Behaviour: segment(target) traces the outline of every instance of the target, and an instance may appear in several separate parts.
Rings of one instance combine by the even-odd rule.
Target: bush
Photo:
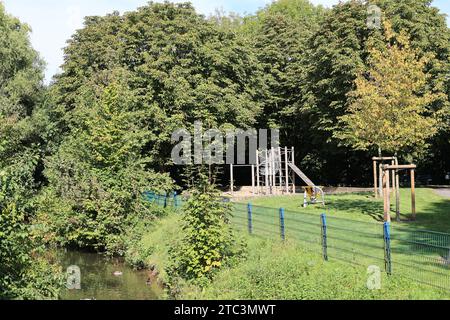
[[[5,199],[0,191],[0,295],[0,299],[54,299],[58,298],[60,288],[62,287],[63,279],[62,274],[60,269],[54,265],[49,263],[43,256],[44,248],[39,245],[39,241],[33,238],[28,224],[26,223],[24,214],[20,210],[14,202],[10,202]]]
[[[208,179],[208,174],[203,175],[200,168],[199,178],[195,187],[190,191],[191,196],[183,208],[183,213],[180,231],[182,238],[169,249],[170,262],[168,273],[172,294],[177,294],[180,280],[194,281],[201,286],[206,285],[216,272],[233,258],[242,253],[242,246],[237,242],[229,221],[231,214],[231,206],[221,199],[220,193]]]

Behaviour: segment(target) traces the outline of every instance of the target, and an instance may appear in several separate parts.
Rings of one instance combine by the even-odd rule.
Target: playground
[[[330,257],[349,263],[363,265],[384,265],[384,271],[388,274],[392,274],[393,264],[396,273],[415,281],[448,288],[450,279],[448,272],[450,261],[450,208],[449,189],[444,186],[440,188],[425,188],[416,186],[416,176],[417,166],[413,164],[399,164],[398,157],[372,157],[373,187],[365,189],[348,189],[347,193],[316,185],[295,163],[294,148],[281,147],[257,151],[257,164],[251,166],[252,182],[251,187],[235,188],[233,178],[233,165],[230,166],[230,189],[228,194],[234,204],[233,224],[250,234],[273,239],[279,238],[305,244],[313,252],[323,252],[324,261]],[[401,175],[405,176],[403,185],[399,184]]]
[[[450,188],[443,187],[437,190],[416,187],[416,176],[417,166],[413,164],[399,164],[399,160],[396,156],[372,158],[373,176],[372,188],[336,188],[319,186],[300,168],[296,164],[294,147],[271,147],[273,148],[256,150],[256,164],[246,165],[229,164],[229,190],[223,194],[235,202],[250,200],[255,204],[266,206],[274,205],[288,209],[305,209],[305,212],[331,212],[336,216],[342,215],[347,218],[390,222],[394,220],[399,223],[410,223],[414,225],[420,224],[424,227],[436,228],[444,232],[450,231],[450,225],[447,221],[450,217],[446,217],[445,211],[449,209],[448,199],[450,192]],[[236,167],[248,167],[251,171],[251,186],[236,186],[234,173]],[[400,177],[406,174],[408,181],[407,187],[400,184]],[[438,219],[431,213],[437,210],[443,216]],[[418,218],[418,212],[420,212],[420,223],[416,223]]]
[[[373,192],[360,192],[356,193],[330,194],[326,196],[327,202],[325,207],[318,205],[311,205],[305,208],[303,206],[303,195],[289,196],[258,197],[246,199],[255,205],[274,208],[282,207],[288,210],[289,209],[318,215],[325,212],[332,216],[360,221],[371,222],[375,221],[379,222],[383,222],[383,199],[373,197]],[[417,220],[414,222],[401,222],[391,221],[395,225],[401,225],[416,228],[428,229],[447,233],[450,229],[450,198],[445,195],[450,189],[441,189],[419,188],[416,191],[416,208]],[[401,216],[403,220],[408,220],[412,217],[411,206],[411,195],[409,189],[401,187],[400,192],[401,198],[400,205],[404,208]],[[392,204],[390,213],[395,214],[395,208]]]

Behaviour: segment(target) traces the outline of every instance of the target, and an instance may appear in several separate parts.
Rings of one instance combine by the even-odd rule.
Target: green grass
[[[311,252],[293,242],[283,243],[255,237],[248,237],[248,255],[247,259],[234,267],[221,270],[213,281],[205,288],[186,287],[183,294],[183,299],[240,300],[254,300],[258,299],[267,300],[341,300],[346,299],[369,300],[392,299],[450,299],[450,293],[429,287],[423,287],[399,276],[388,277],[382,273],[381,290],[368,290],[367,285],[368,276],[366,268],[345,264],[339,261],[324,262],[320,255]]]
[[[343,194],[327,196],[327,207],[317,206],[301,207],[303,196],[290,196],[270,197],[253,199],[253,233],[258,236],[274,239],[280,239],[280,228],[278,208],[282,207],[286,209],[285,218],[286,238],[301,244],[313,252],[321,252],[321,236],[320,213],[326,213],[328,229],[328,255],[331,260],[339,260],[364,266],[375,265],[385,268],[385,257],[382,220],[383,216],[383,202],[369,194]],[[450,259],[450,235],[421,231],[432,229],[439,231],[449,231],[450,211],[450,201],[436,194],[430,189],[418,189],[417,194],[417,222],[394,222],[391,230],[392,266],[394,274],[400,274],[416,281],[450,288],[450,273],[448,260]],[[236,227],[243,229],[247,228],[247,205],[237,203],[235,206],[233,222]],[[401,195],[404,221],[410,217],[410,198],[408,190],[402,190]]]
[[[370,222],[377,221],[383,221],[383,203],[382,199],[375,199],[372,193],[348,194],[326,195],[326,206],[317,205],[313,205],[303,208],[303,195],[293,196],[281,196],[257,198],[249,200],[253,205],[274,208],[278,208],[282,207],[288,210],[293,210],[306,213],[317,214],[326,213],[330,216]],[[417,222],[399,223],[402,225],[443,232],[450,232],[450,199],[439,196],[432,189],[420,188],[416,190],[416,204]],[[403,220],[407,220],[411,218],[411,195],[409,189],[401,189],[400,196],[401,201],[400,204]],[[395,198],[391,194],[391,214],[394,220],[395,215]],[[393,220],[393,224],[398,224],[394,221]]]
[[[170,214],[156,221],[143,236],[142,239],[129,250],[126,257],[128,262],[133,265],[141,264],[145,266],[155,267],[159,274],[159,280],[163,283],[167,281],[167,276],[165,268],[169,262],[169,255],[168,250],[171,245],[180,238],[181,234],[179,229],[181,217],[179,214],[171,213]]]
[[[247,204],[236,204],[232,221],[236,229],[240,229],[248,244],[247,257],[233,266],[221,269],[213,281],[203,289],[188,283],[183,283],[181,298],[192,299],[400,299],[450,299],[450,292],[420,282],[450,287],[449,266],[440,264],[438,259],[443,255],[442,250],[425,250],[413,243],[426,235],[435,235],[416,231],[423,229],[449,230],[449,200],[442,198],[429,189],[418,189],[417,194],[418,222],[394,224],[392,246],[393,276],[382,273],[382,290],[368,290],[366,284],[368,266],[375,265],[384,270],[384,246],[382,224],[379,220],[382,215],[383,203],[368,194],[346,194],[329,196],[326,210],[328,222],[329,261],[324,261],[322,256],[320,214],[325,210],[319,206],[301,207],[303,200],[302,196],[290,197],[272,197],[253,199],[253,236],[247,236]],[[156,265],[164,282],[166,276],[164,269],[169,263],[168,249],[181,235],[179,229],[180,215],[172,214],[157,222],[142,239],[139,246],[147,265]],[[286,208],[286,243],[281,243],[278,210],[279,206]],[[408,190],[402,190],[402,207],[408,218]],[[445,246],[450,239],[436,236]]]

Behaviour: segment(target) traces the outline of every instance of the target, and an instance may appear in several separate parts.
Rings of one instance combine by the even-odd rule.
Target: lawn
[[[383,202],[369,194],[343,194],[327,196],[327,206],[318,205],[302,208],[303,196],[285,196],[258,198],[252,199],[252,235],[275,239],[281,238],[279,208],[285,208],[285,239],[296,241],[312,252],[322,252],[322,232],[320,214],[327,213],[327,255],[329,260],[339,260],[356,265],[368,266],[375,265],[386,270],[385,247],[383,232]],[[404,189],[401,193],[402,222],[398,223],[394,221],[391,230],[391,250],[392,272],[425,283],[450,288],[450,235],[427,231],[431,230],[443,232],[450,232],[450,200],[443,198],[430,189],[418,189],[416,201],[417,205],[417,222],[406,222],[410,217],[410,198],[409,191]],[[237,228],[248,230],[247,204],[235,203],[233,223]]]
[[[429,286],[423,286],[399,275],[389,277],[382,272],[381,290],[368,290],[367,285],[368,277],[367,266],[345,263],[340,259],[323,260],[320,250],[316,251],[295,240],[287,240],[283,242],[279,239],[272,239],[256,236],[249,236],[244,232],[239,232],[238,236],[246,244],[245,257],[218,270],[213,280],[202,287],[195,283],[182,282],[178,297],[184,299],[224,299],[228,300],[253,299],[357,299],[365,300],[388,299],[450,299],[450,292]],[[169,248],[181,235],[179,231],[180,219],[180,214],[171,214],[157,221],[154,226],[150,228],[140,242],[139,249],[146,264],[156,266],[160,273],[160,278],[163,282],[167,280],[165,269],[170,263],[168,255]]]
[[[377,221],[379,222],[383,221],[383,203],[382,199],[375,199],[372,193],[360,193],[358,194],[348,194],[326,195],[326,206],[318,205],[313,205],[303,208],[303,195],[293,196],[280,196],[257,198],[251,199],[250,202],[255,206],[260,206],[272,208],[283,208],[304,213],[318,214],[325,213],[329,216],[369,222]],[[416,200],[417,222],[402,222],[400,225],[409,227],[418,228],[450,233],[450,199],[442,197],[434,192],[434,190],[425,188],[420,188],[416,190]],[[409,220],[411,217],[411,195],[409,189],[401,189],[400,196],[401,200],[400,204],[402,215],[402,220]],[[391,213],[393,220],[393,224],[398,224],[394,221],[395,217],[394,195],[391,195],[392,200]]]
[[[385,271],[385,248],[382,218],[383,203],[369,194],[344,194],[327,196],[327,207],[317,206],[302,208],[303,196],[283,196],[251,199],[252,207],[252,236],[248,237],[248,203],[234,203],[232,222],[234,229],[240,230],[248,245],[247,257],[234,266],[222,269],[212,283],[202,290],[194,285],[187,284],[182,290],[182,298],[224,299],[429,299],[439,298],[450,299],[450,269],[449,259],[450,235],[422,230],[449,231],[450,201],[436,194],[430,189],[417,189],[417,222],[393,222],[391,246],[392,277],[383,272],[383,288],[379,291],[368,290],[366,286],[367,275],[366,271],[369,266],[376,266]],[[169,263],[167,252],[169,246],[181,236],[178,230],[180,215],[176,214],[162,219],[142,239],[138,251],[143,253],[142,258],[148,265],[157,264],[162,280],[166,279],[165,266]],[[323,212],[327,215],[327,252],[328,262],[324,260],[322,242],[322,229],[320,216]],[[410,201],[408,190],[402,190],[403,220],[409,219]],[[285,242],[280,241],[281,237],[279,207],[285,208]]]
[[[189,299],[236,300],[258,299],[303,300],[342,300],[346,299],[365,300],[386,300],[431,299],[450,299],[450,293],[431,287],[424,287],[405,278],[399,277],[387,277],[386,274],[382,274],[380,290],[369,290],[367,286],[368,277],[367,268],[345,264],[340,261],[332,261],[326,262],[318,255],[293,242],[270,241],[256,237],[247,237],[248,249],[247,259],[232,267],[220,270],[214,280],[203,289],[191,285],[184,288],[182,298]]]

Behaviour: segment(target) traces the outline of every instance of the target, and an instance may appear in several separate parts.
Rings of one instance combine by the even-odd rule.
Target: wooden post
[[[395,170],[396,191],[396,218],[397,222],[400,222],[400,197],[399,180],[399,171],[397,170]]]
[[[234,179],[233,164],[230,164],[230,188],[231,194],[233,197],[234,193]]]
[[[285,180],[286,190],[286,194],[290,193],[289,192],[289,175],[288,158],[288,150],[286,146],[285,149],[285,176],[286,182]]]
[[[260,186],[260,171],[259,156],[259,152],[257,149],[256,154],[256,170],[257,188],[257,193],[259,194],[261,193]]]
[[[292,176],[293,190],[293,194],[296,194],[295,176],[295,172],[292,172]],[[295,164],[295,149],[296,148],[292,147],[292,164],[296,165]]]
[[[391,203],[390,198],[391,200],[390,191],[390,174],[391,174],[390,170],[386,170],[385,172],[386,178],[386,205],[389,219],[388,222],[392,221],[391,220],[390,215],[390,211],[391,207],[390,205]]]
[[[378,186],[377,179],[378,181],[377,174],[377,161],[375,160],[373,160],[373,170],[374,184],[374,188],[375,198],[378,198]]]
[[[251,166],[252,182],[252,193],[255,194],[255,166],[253,165]]]
[[[379,194],[380,196],[383,195],[383,174],[382,163],[380,162],[378,167],[379,173]]]
[[[395,170],[396,176],[396,216],[397,216],[396,218],[399,223],[400,221],[400,185],[399,170],[397,169]],[[395,165],[397,166],[399,165],[397,156],[394,160],[395,161]]]
[[[387,206],[388,201],[387,198],[387,176],[386,172],[383,171],[382,174],[382,186],[384,202],[384,218],[385,222],[390,222],[390,217],[389,210]]]
[[[394,193],[396,189],[395,170],[391,170],[392,184],[392,190]],[[393,165],[395,165],[395,160],[392,160],[391,163]]]
[[[412,214],[412,218],[415,222],[416,218],[416,214],[415,199],[415,170],[413,169],[410,170],[411,178],[411,196]]]
[[[399,175],[398,173],[397,177],[396,185],[398,190],[400,190],[400,180]],[[395,162],[396,166],[397,166],[399,165],[398,160],[396,157]],[[396,171],[398,172],[398,170]]]

